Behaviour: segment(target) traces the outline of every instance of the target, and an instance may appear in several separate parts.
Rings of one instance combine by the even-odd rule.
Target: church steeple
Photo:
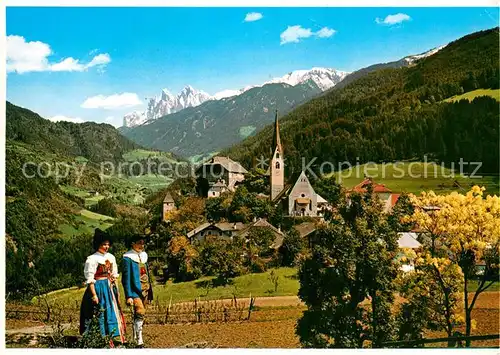
[[[276,149],[278,146],[280,151],[282,154],[282,150],[280,136],[279,122],[278,117],[278,111],[276,108],[275,113],[275,122],[274,129],[273,140],[271,148],[271,154],[273,154],[275,149]]]
[[[274,129],[273,142],[271,148],[270,173],[271,201],[273,201],[281,192],[284,188],[284,162],[283,151],[280,138],[278,115],[278,111],[276,109],[275,120],[275,125]]]

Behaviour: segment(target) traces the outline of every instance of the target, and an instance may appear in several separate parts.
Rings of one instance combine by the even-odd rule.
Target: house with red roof
[[[400,195],[392,192],[392,190],[387,187],[383,184],[375,183],[371,177],[366,177],[363,181],[347,191],[347,194],[356,192],[361,194],[366,193],[370,184],[372,185],[373,191],[380,199],[384,205],[384,212],[389,212],[393,208],[397,201]]]

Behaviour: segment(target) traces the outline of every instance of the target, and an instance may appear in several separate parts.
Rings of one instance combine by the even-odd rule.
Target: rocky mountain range
[[[238,90],[224,90],[217,93],[212,96],[203,91],[195,89],[188,85],[178,94],[174,95],[167,90],[169,89],[163,89],[160,95],[150,99],[146,111],[134,111],[124,116],[123,125],[126,127],[135,127],[146,123],[150,123],[159,118],[182,110],[189,107],[196,107],[209,100],[217,100],[240,95],[253,88],[260,87],[269,84],[283,83],[291,86],[295,86],[310,81],[314,82],[322,92],[334,86],[350,73],[329,68],[313,68],[309,70],[299,70],[291,72],[281,77],[275,78],[259,85],[250,85]]]
[[[169,151],[185,157],[189,157],[195,160],[206,154],[214,153],[225,147],[232,145],[255,133],[274,120],[274,109],[278,110],[280,114],[285,114],[302,103],[323,92],[313,80],[310,80],[294,86],[283,83],[274,83],[252,88],[239,95],[224,98],[217,100],[209,100],[198,106],[186,108],[178,112],[170,114],[136,127],[123,127],[119,129],[124,135],[136,142],[142,142],[145,146],[165,151]]]
[[[133,127],[169,114],[177,112],[188,107],[194,107],[199,105],[206,101],[213,99],[212,96],[205,92],[197,90],[188,85],[181,92],[176,95],[174,95],[167,90],[169,89],[163,89],[160,95],[153,98],[149,99],[146,111],[135,111],[124,116],[123,125],[127,127]]]
[[[273,110],[278,108],[280,115],[284,115],[301,104],[327,91],[341,89],[356,80],[374,71],[385,68],[396,68],[413,66],[418,60],[433,55],[443,47],[438,47],[424,53],[408,56],[393,62],[376,64],[351,73],[325,68],[315,68],[290,72],[282,77],[270,80],[262,85],[248,86],[239,90],[225,90],[207,98],[206,94],[197,100],[187,98],[185,92],[192,95],[202,93],[191,88],[183,90],[177,97],[185,99],[178,101],[189,105],[173,113],[171,107],[166,104],[168,97],[164,94],[150,106],[147,111],[138,115],[140,124],[126,125],[119,130],[126,136],[139,144],[150,148],[171,151],[179,155],[191,158],[195,160],[219,151],[253,135],[274,120]],[[161,107],[170,107],[170,114],[162,115]],[[181,105],[173,109],[180,109]],[[205,98],[204,102],[198,103]]]

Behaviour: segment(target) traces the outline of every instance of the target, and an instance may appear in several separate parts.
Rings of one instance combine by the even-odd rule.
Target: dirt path
[[[25,334],[47,334],[53,332],[53,327],[50,325],[43,325],[39,326],[36,326],[20,328],[8,329],[4,330],[6,335],[11,335],[20,333]],[[65,323],[61,325],[65,331],[66,330],[71,328],[71,324],[69,323]]]

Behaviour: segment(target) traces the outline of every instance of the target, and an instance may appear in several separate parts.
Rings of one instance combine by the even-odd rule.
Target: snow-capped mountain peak
[[[124,125],[128,127],[139,125],[144,123],[181,110],[188,107],[195,107],[209,100],[218,100],[239,95],[255,87],[261,87],[267,84],[280,83],[294,86],[311,80],[323,91],[324,91],[334,86],[344,78],[349,73],[329,68],[315,67],[309,70],[298,70],[290,72],[282,77],[278,77],[259,85],[249,85],[237,90],[225,90],[218,92],[212,96],[203,91],[194,89],[191,85],[187,85],[176,95],[171,94],[166,88],[162,90],[161,95],[149,100],[146,112],[133,112],[124,116]]]
[[[163,89],[162,90],[162,94],[161,92],[160,100],[171,100],[175,99],[174,95],[170,93],[171,92],[167,89],[165,88]]]
[[[135,111],[125,115],[123,119],[123,126],[127,127],[131,127],[140,125],[146,122],[147,121],[146,112],[143,112]]]
[[[423,53],[415,55],[411,55],[404,58],[403,58],[408,64],[412,64],[417,60],[430,56],[436,53],[445,47],[447,45],[444,45],[437,47]]]
[[[322,91],[327,90],[334,86],[350,73],[344,71],[340,71],[330,68],[313,67],[312,69],[308,70],[298,70],[290,72],[282,77],[272,79],[265,83],[285,83],[294,86],[306,82],[310,80],[314,81]]]
[[[284,83],[293,86],[307,82],[309,80],[313,80],[320,89],[324,91],[334,86],[350,73],[349,72],[341,71],[330,68],[314,67],[312,69],[306,70],[299,70],[293,71],[281,77],[274,78],[260,85],[250,85],[238,90],[225,90],[218,92],[214,95],[214,99],[218,100],[220,99],[239,95],[250,89],[263,86],[267,84],[278,83]]]
[[[164,88],[159,96],[149,99],[146,111],[144,112],[133,112],[124,116],[124,126],[129,127],[136,126],[144,123],[147,121],[156,119],[169,114],[177,112],[185,108],[197,106],[208,100],[213,99],[210,95],[202,91],[198,91],[188,84],[181,92],[174,96],[168,89]]]

